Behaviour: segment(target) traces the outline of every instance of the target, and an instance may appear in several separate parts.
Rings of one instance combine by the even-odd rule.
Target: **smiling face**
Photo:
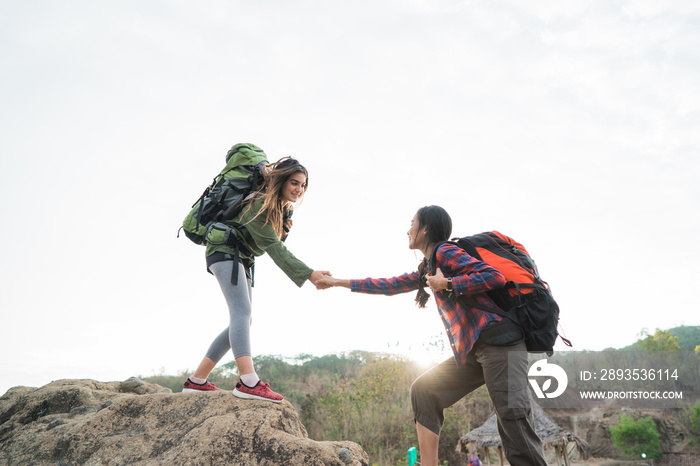
[[[296,203],[303,194],[306,188],[306,177],[304,173],[300,172],[294,172],[287,180],[282,187],[280,195],[281,194],[282,199],[291,203]]]
[[[407,232],[409,240],[409,249],[420,249],[424,242],[427,228],[426,226],[421,226],[418,218],[418,214],[416,214],[411,221],[411,225],[409,231]]]

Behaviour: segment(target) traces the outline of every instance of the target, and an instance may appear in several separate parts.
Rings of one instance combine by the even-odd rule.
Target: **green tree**
[[[696,445],[700,443],[700,400],[697,400],[691,410],[690,414],[689,425],[692,437],[692,443]]]
[[[680,351],[679,338],[668,331],[657,329],[653,335],[649,334],[647,330],[643,330],[640,334],[641,338],[633,345],[634,348],[645,351]]]
[[[307,418],[305,423],[310,437],[320,440],[336,440],[345,439],[354,441],[360,444],[374,460],[381,464],[396,464],[400,461],[405,460],[406,448],[417,443],[413,425],[409,389],[411,382],[416,376],[416,366],[410,363],[388,357],[371,358],[352,376],[344,377],[313,401],[313,406],[305,406]]]
[[[629,416],[622,414],[617,425],[610,427],[612,443],[619,448],[632,459],[647,458],[658,459],[663,455],[660,445],[660,438],[654,422],[651,417],[640,418],[637,422]]]
[[[679,344],[682,350],[692,350],[700,344],[700,326],[687,326],[684,325],[669,329],[670,333],[679,338]]]

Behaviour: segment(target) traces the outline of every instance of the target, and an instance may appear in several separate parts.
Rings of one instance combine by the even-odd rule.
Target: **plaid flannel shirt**
[[[446,243],[439,247],[436,256],[436,263],[446,277],[452,277],[454,294],[459,295],[465,294],[487,307],[497,307],[485,292],[505,285],[506,281],[502,274],[487,264],[472,257],[462,249],[452,244]],[[461,304],[454,299],[454,295],[445,291],[435,293],[438,310],[446,330],[456,361],[461,365],[466,363],[467,357],[483,328],[491,321],[501,321],[501,316]],[[393,295],[417,290],[419,286],[419,271],[390,278],[351,280],[351,291],[373,294]]]

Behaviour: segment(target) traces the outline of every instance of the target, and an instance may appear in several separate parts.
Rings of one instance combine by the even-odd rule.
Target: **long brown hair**
[[[248,211],[252,204],[252,200],[261,197],[263,200],[263,205],[254,218],[265,212],[266,220],[264,225],[271,224],[278,237],[282,238],[283,232],[283,225],[285,212],[293,209],[291,203],[282,199],[282,189],[284,185],[293,174],[297,173],[301,173],[305,175],[306,179],[304,190],[298,202],[301,202],[305,193],[308,188],[308,172],[305,167],[292,157],[284,157],[276,162],[265,166],[263,172],[264,180],[263,184],[251,199],[251,203],[248,207]]]

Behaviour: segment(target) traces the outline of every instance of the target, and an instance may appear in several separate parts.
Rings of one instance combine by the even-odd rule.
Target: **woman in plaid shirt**
[[[418,436],[422,466],[438,465],[439,434],[444,420],[443,410],[485,383],[497,414],[499,432],[506,457],[512,466],[546,466],[541,442],[535,431],[527,383],[527,352],[519,330],[504,340],[503,331],[498,341],[489,338],[489,330],[499,325],[506,325],[500,316],[475,308],[466,306],[456,300],[454,296],[467,295],[488,307],[497,307],[485,292],[504,286],[506,281],[502,274],[487,264],[470,256],[462,249],[450,243],[439,244],[450,238],[452,226],[450,215],[439,206],[427,206],[418,210],[412,221],[408,232],[409,248],[423,252],[424,258],[417,271],[390,278],[353,280],[323,276],[316,286],[323,287],[341,286],[361,293],[391,295],[418,290],[416,301],[419,307],[424,307],[430,295],[423,288],[427,284],[434,294],[440,316],[444,324],[454,356],[418,377],[411,386],[411,397]],[[428,259],[437,245],[435,275],[426,274]]]

